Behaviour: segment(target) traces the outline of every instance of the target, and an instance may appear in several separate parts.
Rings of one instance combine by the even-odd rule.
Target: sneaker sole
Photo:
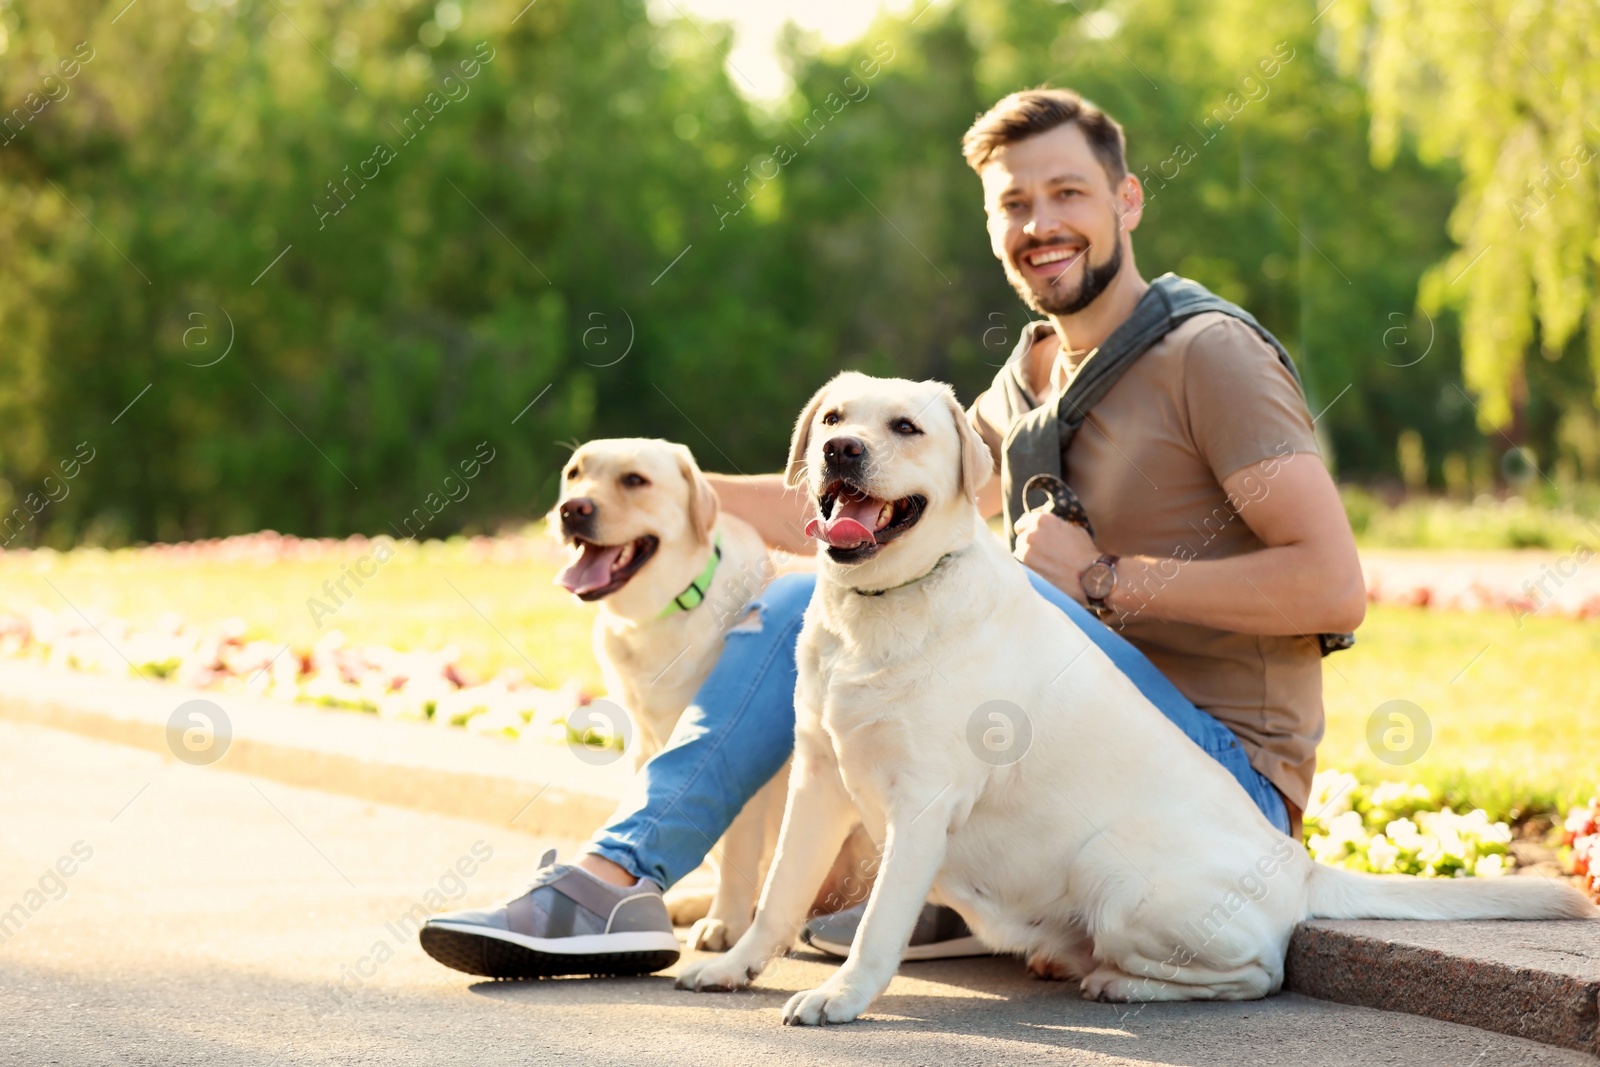
[[[996,955],[994,950],[986,946],[973,935],[947,941],[908,947],[900,958],[906,962],[988,956]],[[826,954],[840,958],[849,958],[850,945],[830,941],[824,938],[814,937],[807,932],[802,938],[805,944]]]
[[[579,975],[602,976],[624,976],[656,973],[676,963],[681,953],[675,937],[671,933],[651,932],[552,939],[529,938],[509,932],[455,924],[430,923],[421,930],[418,938],[424,951],[439,963],[465,973],[497,979],[527,979]]]

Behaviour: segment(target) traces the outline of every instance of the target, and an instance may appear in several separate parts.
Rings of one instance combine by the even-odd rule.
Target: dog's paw
[[[695,922],[686,939],[687,946],[690,950],[703,951],[724,952],[732,948],[744,931],[723,920],[707,917]]]
[[[677,989],[698,992],[725,992],[747,988],[763,969],[761,965],[746,964],[728,955],[717,958],[695,963],[685,968],[674,983]]]
[[[1046,981],[1066,981],[1080,979],[1084,975],[1067,962],[1054,958],[1043,952],[1036,952],[1028,959],[1026,967],[1028,975],[1033,978]]]
[[[1127,1003],[1137,999],[1150,999],[1146,997],[1134,997],[1136,980],[1118,969],[1102,966],[1081,980],[1081,994],[1084,999],[1105,1002]]]
[[[714,896],[713,892],[701,890],[690,890],[681,892],[668,892],[663,899],[673,926],[691,926],[705,918],[710,910]]]
[[[809,1026],[842,1023],[855,1020],[870,1003],[872,996],[846,983],[831,979],[818,988],[795,994],[786,1004],[783,1015],[783,1025]]]

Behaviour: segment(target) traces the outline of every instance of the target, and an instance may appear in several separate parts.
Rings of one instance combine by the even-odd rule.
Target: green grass
[[[1581,543],[1600,549],[1600,523],[1592,488],[1559,503],[1514,496],[1503,499],[1481,496],[1471,502],[1433,496],[1415,496],[1391,505],[1359,486],[1344,486],[1339,491],[1358,542],[1362,547],[1444,549],[1511,549],[1538,548],[1566,551]]]
[[[1319,751],[1320,766],[1348,769],[1362,778],[1420,781],[1503,818],[1525,811],[1562,808],[1587,799],[1600,789],[1600,624],[1563,619],[1526,619],[1520,628],[1510,614],[1446,612],[1412,608],[1371,607],[1355,647],[1323,661],[1327,732]],[[1396,768],[1378,760],[1366,741],[1367,720],[1380,705],[1395,699],[1410,701],[1422,709],[1432,726],[1432,743],[1416,762]]]
[[[1585,799],[1600,786],[1600,624],[1559,619],[1527,619],[1520,628],[1511,616],[1373,606],[1355,648],[1323,661],[1328,730],[1320,749],[1320,766],[1348,769],[1366,778],[1422,781],[1501,817],[1560,807]],[[131,551],[0,556],[0,603],[17,610],[36,605],[55,611],[95,608],[147,626],[169,610],[202,627],[240,616],[252,635],[306,647],[335,627],[354,643],[374,642],[412,651],[458,645],[463,666],[480,678],[509,667],[552,689],[573,678],[592,690],[601,685],[588,640],[594,609],[576,605],[550,582],[560,550],[536,541],[532,561],[498,562],[478,559],[459,541],[400,547],[399,552],[319,629],[306,603],[341,573],[340,559],[260,564],[157,560]],[[1393,768],[1377,759],[1365,740],[1367,719],[1379,705],[1396,698],[1413,702],[1429,717],[1434,738],[1420,760]]]

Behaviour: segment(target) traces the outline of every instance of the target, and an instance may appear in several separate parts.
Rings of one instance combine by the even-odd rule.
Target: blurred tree
[[[748,105],[725,73],[726,29],[648,15],[643,0],[580,7],[575,0],[301,0],[293,5],[262,0],[0,0],[0,172],[0,524],[0,543],[25,544],[206,536],[270,527],[303,534],[448,533],[533,516],[552,503],[565,442],[600,435],[651,434],[686,441],[708,468],[758,471],[780,466],[793,413],[825,377],[846,366],[951,380],[967,398],[988,383],[1028,317],[988,248],[978,182],[961,159],[957,142],[976,114],[1009,90],[1046,81],[1082,89],[1128,126],[1131,164],[1153,196],[1136,243],[1144,272],[1183,271],[1252,308],[1294,351],[1344,474],[1395,475],[1399,434],[1418,431],[1434,483],[1483,451],[1460,380],[1454,320],[1413,317],[1418,277],[1448,253],[1445,224],[1459,175],[1451,163],[1423,164],[1398,141],[1387,170],[1370,162],[1365,89],[1319,45],[1327,27],[1310,9],[1263,0],[1127,0],[1111,5],[959,0],[881,20],[856,44],[829,50],[796,32],[786,42],[795,91],[771,112]],[[1529,373],[1533,415],[1592,384],[1566,364]],[[1567,417],[1559,440],[1588,457],[1590,422]],[[95,457],[62,477],[81,442]]]
[[[1586,325],[1591,387],[1600,379],[1600,293],[1596,293],[1596,268],[1600,259],[1600,143],[1600,8],[1590,0],[1477,0],[1467,5],[1431,0],[1353,0],[1328,9],[1346,69],[1362,71],[1371,90],[1372,157],[1387,166],[1410,132],[1425,160],[1454,160],[1461,168],[1460,197],[1449,224],[1459,248],[1427,273],[1421,291],[1425,308],[1459,307],[1462,317],[1462,357],[1465,382],[1479,397],[1479,422],[1485,431],[1505,428],[1514,442],[1527,439],[1530,391],[1525,357],[1536,336],[1546,359],[1555,360]]]
[[[86,535],[174,538],[271,526],[299,532],[394,531],[486,440],[497,457],[427,534],[532,514],[552,496],[564,440],[641,428],[682,435],[667,398],[697,384],[662,369],[708,346],[752,352],[778,332],[752,314],[760,295],[721,262],[685,252],[716,226],[708,204],[720,173],[755,147],[747,114],[705,41],[686,24],[652,24],[637,1],[584,9],[564,0],[382,5],[306,0],[298,4],[149,0],[121,13],[96,1],[0,5],[7,46],[3,99],[22,100],[82,41],[91,54],[64,96],[0,148],[0,330],[8,345],[0,389],[0,465],[16,505],[79,440],[99,449],[64,500],[50,505],[21,543],[49,528],[58,542]]]

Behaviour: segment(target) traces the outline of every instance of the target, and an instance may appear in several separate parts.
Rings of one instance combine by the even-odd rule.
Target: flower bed
[[[477,733],[566,741],[566,716],[593,698],[572,682],[557,691],[533,686],[514,668],[489,679],[476,681],[463,672],[453,645],[436,652],[403,652],[379,645],[348,645],[339,630],[330,631],[307,650],[262,640],[245,640],[246,623],[232,618],[210,632],[190,625],[174,613],[163,616],[154,627],[142,628],[92,610],[83,615],[38,610],[0,615],[0,655],[33,659],[55,667],[104,673],[133,673],[203,689],[243,691],[287,701],[299,701],[375,713],[385,718],[466,728]]]
[[[1514,865],[1509,853],[1513,833],[1506,822],[1490,822],[1485,812],[1477,808],[1463,815],[1441,806],[1433,791],[1422,785],[1387,782],[1367,786],[1345,772],[1330,770],[1316,774],[1304,824],[1306,845],[1316,861],[1357,871],[1410,874],[1425,877],[1500,876]]]
[[[1362,550],[1361,557],[1369,603],[1452,611],[1507,612],[1517,617],[1600,619],[1600,564],[1585,547],[1566,553],[1505,551],[1477,553],[1429,553]]]
[[[1588,808],[1576,808],[1570,814],[1563,828],[1563,857],[1568,869],[1577,879],[1581,887],[1600,904],[1600,798],[1591,799]]]

